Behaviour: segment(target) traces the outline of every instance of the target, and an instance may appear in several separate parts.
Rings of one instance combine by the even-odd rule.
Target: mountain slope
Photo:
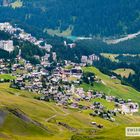
[[[128,115],[124,116],[119,114],[115,117],[116,122],[111,122],[102,118],[89,116],[89,113],[91,113],[91,110],[87,110],[79,111],[76,109],[72,109],[68,108],[66,109],[60,106],[58,106],[52,102],[45,102],[34,99],[38,95],[34,93],[27,92],[9,88],[9,84],[4,83],[0,85],[0,114],[2,111],[6,112],[6,116],[0,128],[1,132],[0,133],[0,138],[4,139],[8,139],[33,140],[33,139],[42,140],[53,140],[58,139],[56,140],[70,139],[74,140],[79,138],[80,140],[84,139],[88,140],[97,139],[106,139],[110,140],[115,136],[120,135],[118,139],[127,140],[123,134],[126,126],[138,126],[140,121],[139,113],[132,115],[134,116]],[[118,80],[112,80],[107,76],[103,74],[95,68],[91,67],[87,67],[89,68],[84,68],[84,71],[88,71],[93,72],[107,84],[107,87],[103,84],[95,84],[94,90],[102,91],[110,95],[114,95],[121,98],[127,99],[131,98],[134,101],[139,103],[139,92],[130,87],[121,85],[120,83],[116,85],[116,81],[119,82]],[[100,98],[97,102],[101,102],[105,107],[109,108],[114,105]],[[105,127],[100,130],[92,126],[90,122],[98,122],[96,123],[101,124]],[[62,126],[57,123],[62,122],[68,125],[66,127]],[[88,85],[84,85],[85,90],[92,87]],[[90,104],[89,102],[81,102],[83,103]]]
[[[112,79],[108,76],[102,73],[97,69],[93,67],[86,67],[82,69],[86,72],[90,72],[95,73],[98,77],[99,78],[103,80],[104,81],[103,83],[105,84],[100,84],[100,83],[95,84],[94,90],[100,91],[101,90],[105,92],[105,93],[109,95],[113,95],[124,99],[129,99],[129,98],[140,104],[140,93],[134,89],[128,86],[122,85],[120,80],[116,79],[114,80]],[[90,87],[84,84],[83,86],[87,88],[85,89],[91,88],[93,87]]]

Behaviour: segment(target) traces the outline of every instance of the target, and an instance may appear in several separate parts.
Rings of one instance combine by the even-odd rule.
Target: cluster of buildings
[[[21,40],[28,41],[33,44],[38,46],[41,49],[45,50],[47,52],[43,58],[38,57],[40,56],[35,56],[35,58],[40,59],[41,59],[42,64],[46,65],[50,65],[47,63],[49,63],[48,61],[51,56],[52,58],[52,60],[55,61],[57,60],[57,56],[56,52],[51,52],[53,46],[50,44],[49,44],[43,39],[42,38],[38,39],[30,34],[25,32],[24,30],[20,28],[15,26],[15,27],[10,24],[11,23],[6,22],[4,23],[0,23],[0,30],[3,31],[7,32],[12,35],[12,37],[16,38]],[[81,59],[81,64],[83,65],[88,64],[92,65],[94,61],[99,61],[100,59],[97,55],[93,54],[92,55],[86,56],[82,56]],[[9,52],[12,52],[14,49],[13,42],[12,40],[8,40],[6,41],[2,40],[1,42],[0,40],[0,48],[5,50]],[[64,40],[64,46],[68,46],[68,47],[72,48],[76,47],[76,44],[74,43],[67,44],[66,40],[65,42]]]
[[[70,76],[77,77],[76,80],[76,81],[80,80],[79,76],[81,74],[82,76],[82,72],[81,70],[79,75],[79,69],[80,68],[76,68],[72,69],[70,75],[66,73],[65,69],[61,67],[56,67],[50,74],[42,65],[38,65],[34,66],[27,62],[25,62],[24,65],[18,64],[16,64],[12,65],[12,71],[13,75],[17,77],[15,81],[14,79],[11,83],[11,87],[13,88],[17,88],[23,90],[27,90],[31,92],[35,92],[42,95],[41,100],[45,100],[48,101],[52,100],[60,104],[65,105],[67,104],[69,100],[71,100],[73,93],[74,95],[73,84],[72,86],[73,82],[70,80],[68,80]],[[15,72],[19,70],[20,70],[25,72],[23,73],[18,74]]]
[[[30,34],[25,32],[23,29],[16,27],[12,26],[10,23],[6,22],[4,23],[0,23],[0,31],[4,31],[10,34],[12,38],[15,38],[21,40],[27,41],[39,47],[40,49],[44,50],[45,54],[45,55],[41,57],[37,55],[36,55],[33,57],[39,60],[40,60],[41,64],[41,65],[46,66],[46,67],[51,65],[51,64],[50,60],[55,61],[57,60],[57,56],[56,52],[52,52],[51,50],[53,46],[51,44],[47,44],[47,42],[43,39],[42,38],[38,39]],[[14,51],[15,47],[14,45],[13,40],[0,40],[0,49],[2,49],[9,52],[9,53],[13,51]],[[19,48],[19,56],[20,58],[22,53],[21,51],[20,46],[16,46]]]
[[[91,90],[90,90],[86,92],[82,89],[84,88],[76,88],[75,95],[76,93],[77,98],[75,99],[76,103],[72,103],[71,107],[76,108],[78,108],[84,110],[88,109],[93,110],[93,113],[88,114],[94,117],[97,116],[98,116],[104,119],[114,122],[115,120],[114,116],[118,115],[117,114],[117,113],[124,114],[131,114],[135,113],[139,111],[139,104],[137,103],[132,102],[131,99],[126,100],[112,96],[105,95],[103,92],[95,92]],[[113,102],[114,104],[114,110],[112,107],[112,110],[107,109],[101,102],[97,102],[96,99],[106,100],[108,102]],[[87,101],[92,101],[94,102],[90,105],[87,105],[81,106],[80,103],[77,102],[82,101],[84,100]],[[94,100],[95,98],[95,102]]]
[[[94,61],[99,61],[100,60],[99,56],[98,56],[94,54],[87,56],[82,56],[81,59],[81,63],[86,64],[88,64],[93,65]]]
[[[104,99],[108,102],[112,102],[116,105],[114,105],[114,109],[110,110],[106,110],[104,105],[99,102],[94,102],[92,107],[94,110],[94,112],[89,114],[92,116],[98,116],[105,119],[112,121],[116,121],[115,120],[113,117],[114,115],[115,117],[117,113],[124,114],[132,114],[138,112],[139,108],[139,107],[138,103],[135,103],[130,100],[132,99],[125,100],[121,98],[118,98],[114,96],[108,96],[103,93],[95,92],[97,93],[95,93],[93,98],[99,98]]]
[[[3,31],[7,32],[11,34],[14,34],[18,29],[13,27],[9,22],[3,22],[5,23],[0,23],[0,30]]]
[[[0,74],[5,74],[10,73],[10,63],[9,65],[10,60],[7,60],[7,62],[4,61],[6,60],[0,59]],[[0,81],[4,81],[4,79],[0,79]]]
[[[6,61],[1,59],[0,62],[0,70],[1,74],[10,74],[16,77],[14,81],[12,79],[10,87],[12,88],[16,88],[22,90],[26,90],[30,92],[38,93],[40,95],[39,100],[49,101],[53,101],[57,103],[58,105],[62,105],[65,107],[67,107],[81,110],[85,110],[89,109],[95,111],[89,115],[93,116],[98,116],[105,119],[112,121],[116,121],[113,117],[118,112],[122,114],[130,114],[136,112],[138,112],[139,108],[138,104],[133,102],[129,99],[130,100],[125,100],[118,98],[114,96],[110,96],[106,95],[102,92],[98,92],[91,90],[86,91],[82,88],[78,85],[80,85],[80,81],[82,81],[83,72],[80,65],[67,61],[63,66],[57,65],[50,71],[45,68],[44,64],[41,64],[33,65],[27,61],[21,58],[15,58],[15,62],[11,65],[9,65],[9,60]],[[106,110],[105,106],[101,103],[99,102],[95,102],[94,99],[100,99],[105,100],[108,102],[114,102],[114,109],[110,110]],[[71,68],[67,69],[68,64],[73,64]],[[86,104],[82,104],[82,101],[86,101],[90,103]],[[21,62],[22,59],[22,64]]]
[[[15,38],[20,39],[25,41],[29,41],[30,43],[34,43],[33,44],[38,46],[42,49],[47,50],[45,51],[50,52],[52,48],[52,45],[46,43],[44,39],[40,38],[41,39],[38,39],[30,34],[25,32],[24,30],[18,27],[14,27],[8,22],[4,22],[6,23],[0,23],[0,31],[4,31],[9,33],[10,34]],[[7,45],[11,45],[13,44],[11,40],[7,41],[9,44]]]
[[[9,63],[10,60],[0,60],[0,73],[5,74],[10,74],[16,77],[15,79],[11,81],[11,87],[16,88],[22,90],[26,90],[40,94],[39,100],[50,101],[54,101],[58,104],[67,107],[83,110],[90,109],[95,111],[89,115],[95,116],[99,116],[110,121],[114,121],[113,117],[117,111],[125,114],[130,113],[138,112],[139,107],[137,103],[133,103],[131,100],[127,101],[122,99],[117,98],[114,96],[108,96],[101,92],[97,92],[90,90],[86,91],[78,85],[83,81],[83,71],[81,66],[88,64],[92,65],[94,61],[98,61],[101,59],[97,55],[93,54],[88,56],[82,56],[80,64],[65,60],[63,63],[57,61],[57,56],[56,52],[51,52],[52,46],[48,44],[42,39],[37,39],[30,34],[26,33],[23,29],[13,27],[8,23],[0,23],[0,30],[5,31],[11,34],[18,39],[22,39],[23,40],[28,41],[38,46],[42,49],[46,49],[46,54],[40,58],[39,56],[33,56],[38,59],[39,59],[41,63],[36,65],[33,65],[29,62],[20,57],[15,58],[14,63]],[[108,102],[114,102],[115,105],[113,110],[106,110],[104,106],[99,102],[93,102],[91,101],[97,98],[105,99]],[[5,41],[1,40],[0,43],[0,48],[10,52],[14,50],[13,42],[10,40]],[[68,44],[65,42],[64,43],[71,48],[75,47],[75,44]],[[56,62],[56,64],[52,66],[52,62],[49,61],[50,57],[52,57],[53,62]],[[82,101],[90,102],[90,105],[81,104]],[[95,82],[103,82],[97,79],[97,76]],[[21,49],[18,54],[21,55]],[[18,30],[18,35],[17,33]]]
[[[15,36],[19,39],[26,41],[28,41],[34,44],[35,45],[39,46],[39,48],[46,50],[48,52],[50,52],[52,48],[52,45],[46,43],[44,39],[40,38],[42,39],[38,39],[34,37],[30,34],[25,32],[23,29],[19,28],[16,29],[20,32],[19,33],[18,35],[16,34]]]

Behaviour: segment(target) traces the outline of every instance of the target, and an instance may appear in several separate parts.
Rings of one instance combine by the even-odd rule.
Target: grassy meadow
[[[114,62],[117,62],[120,61],[115,58],[119,56],[118,54],[105,53],[101,53],[102,56],[108,59],[109,59]]]
[[[131,69],[126,69],[120,68],[122,69],[117,69],[112,72],[116,73],[117,75],[121,75],[121,77],[126,77],[127,79],[130,73],[132,74],[135,74],[135,71]]]
[[[9,74],[0,74],[0,79],[8,80],[12,80],[17,78]]]

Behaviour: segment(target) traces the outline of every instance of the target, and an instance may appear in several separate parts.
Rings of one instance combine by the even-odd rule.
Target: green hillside
[[[84,84],[86,83],[82,84],[82,88],[83,86],[86,90],[91,89],[93,89],[97,91],[102,91],[109,95],[113,95],[124,99],[132,99],[134,101],[138,102],[140,105],[140,93],[134,89],[128,86],[122,85],[120,80],[116,79],[112,79],[108,76],[102,73],[97,69],[94,67],[85,67],[82,69],[86,72],[91,72],[95,73],[95,74],[98,78],[102,80],[102,83],[95,83],[94,87]]]
[[[0,74],[0,79],[5,79],[3,80],[7,79],[5,80],[11,80],[15,79],[15,77],[9,74]]]
[[[61,106],[59,106],[52,102],[45,102],[34,99],[40,95],[24,91],[9,88],[9,84],[2,83],[4,84],[0,84],[0,112],[5,112],[5,117],[3,117],[3,122],[0,128],[0,139],[27,140],[35,140],[33,139],[40,140],[68,140],[72,138],[74,140],[78,139],[82,140],[96,139],[100,139],[109,140],[114,138],[114,136],[120,135],[118,139],[125,140],[130,138],[125,138],[125,127],[129,125],[130,126],[136,126],[140,125],[140,118],[139,113],[132,115],[134,116],[128,115],[124,116],[119,114],[115,117],[116,121],[115,122],[111,122],[98,117],[93,117],[88,114],[92,112],[90,109],[81,111],[76,109],[65,108],[65,109]],[[104,91],[106,94],[118,96],[127,99],[131,98],[132,100],[140,103],[140,97],[138,92],[132,88],[127,86],[121,85],[119,80],[113,80],[109,77],[101,73],[100,71],[93,67],[86,67],[82,70],[87,71],[94,72],[97,77],[101,78],[104,82],[104,84],[100,84],[96,83],[93,88],[89,86],[89,85],[84,84],[81,86],[88,90],[90,88],[100,91]],[[101,102],[106,108],[110,109],[114,109],[114,104],[110,103],[103,99],[94,99],[90,102],[81,102],[81,104],[90,104],[95,101]],[[102,129],[97,128],[91,125],[91,122],[96,122],[99,124],[101,124],[105,127]],[[57,124],[58,122],[62,122],[68,125],[68,128]]]

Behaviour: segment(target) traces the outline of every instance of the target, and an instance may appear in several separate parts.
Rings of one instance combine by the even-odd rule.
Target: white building
[[[83,63],[87,63],[88,57],[86,56],[82,56],[81,61]]]
[[[74,43],[72,43],[67,45],[71,48],[75,48],[76,46],[76,44]]]
[[[55,52],[53,52],[52,55],[53,61],[56,61],[57,56]]]
[[[94,54],[93,54],[89,56],[89,59],[92,61],[99,61],[100,58]]]
[[[14,50],[13,41],[11,40],[6,40],[8,41],[1,40],[0,43],[0,49],[2,49],[6,51],[11,52]]]
[[[20,38],[24,40],[29,40],[31,38],[31,34],[25,33],[26,32],[21,32],[19,35]]]
[[[47,51],[50,52],[52,48],[52,45],[48,44],[44,44],[46,45],[44,46]]]
[[[8,29],[8,30],[13,28],[11,24],[7,22],[3,23],[0,23],[0,30],[4,30]]]

